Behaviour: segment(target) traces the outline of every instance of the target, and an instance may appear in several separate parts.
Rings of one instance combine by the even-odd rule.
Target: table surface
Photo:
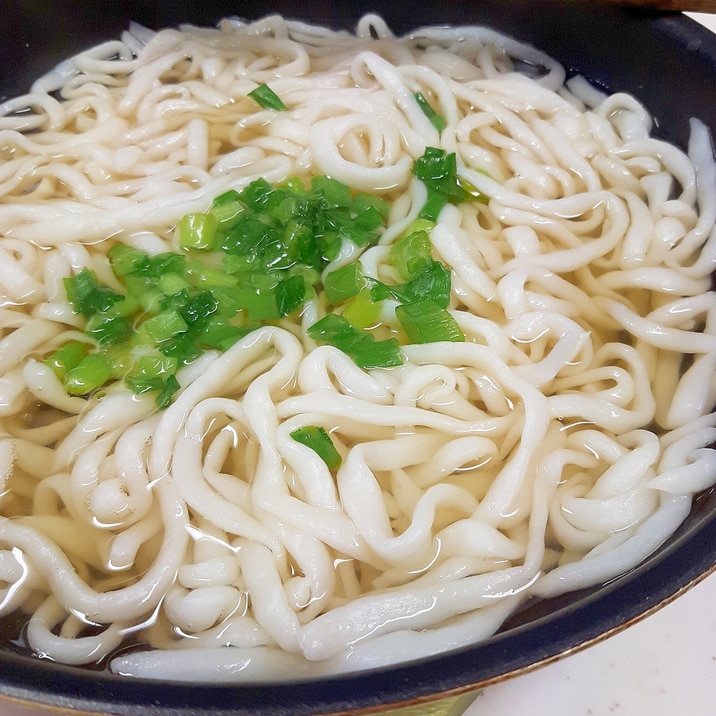
[[[714,716],[716,700],[716,573],[662,609],[626,630],[596,645],[527,674],[485,689],[468,709],[465,716],[626,716]],[[0,716],[50,716],[48,711],[0,703]],[[716,32],[716,14],[686,13]]]

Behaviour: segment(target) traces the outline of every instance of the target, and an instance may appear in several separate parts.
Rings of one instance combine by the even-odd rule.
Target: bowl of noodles
[[[372,713],[460,696],[600,640],[658,608],[713,570],[716,559],[716,384],[716,159],[716,38],[686,17],[567,5],[438,2],[429,5],[354,3],[127,3],[103,7],[67,2],[9,3],[0,58],[0,318],[0,696],[15,701],[95,714],[285,714]]]

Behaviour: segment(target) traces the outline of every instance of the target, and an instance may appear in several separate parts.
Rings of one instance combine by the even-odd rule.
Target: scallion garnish
[[[207,350],[224,351],[260,325],[275,323],[301,310],[308,299],[322,293],[323,303],[336,310],[307,328],[310,339],[337,347],[364,369],[395,367],[404,363],[397,335],[404,334],[411,343],[465,339],[448,309],[451,287],[450,270],[434,258],[429,234],[444,203],[475,199],[474,191],[458,178],[456,156],[430,147],[415,163],[413,172],[428,187],[428,200],[421,215],[391,247],[387,258],[401,282],[390,283],[365,275],[359,257],[322,277],[326,267],[351,243],[350,253],[360,257],[361,249],[377,244],[391,208],[382,198],[354,191],[328,176],[315,176],[308,187],[296,176],[275,187],[260,178],[239,191],[232,189],[215,198],[208,212],[187,214],[177,225],[178,251],[152,255],[119,243],[107,253],[116,280],[111,287],[101,283],[95,273],[86,268],[64,281],[66,295],[74,310],[84,318],[87,341],[70,341],[44,359],[72,395],[87,395],[119,379],[136,393],[154,392],[158,408],[167,407],[180,387],[175,373]]]
[[[430,300],[423,300],[412,303],[402,304],[396,308],[396,314],[410,342],[414,344],[428,343],[441,341],[464,342],[465,336],[452,315],[446,310]]]
[[[367,369],[382,367],[391,367],[402,365],[403,359],[399,344],[395,338],[378,341],[373,334],[362,330],[354,326],[345,318],[336,314],[328,314],[309,328],[307,332],[309,337],[318,342],[327,343],[337,348],[351,357],[358,366]]]
[[[334,445],[329,434],[323,427],[319,426],[309,425],[297,429],[291,432],[291,437],[298,442],[311,449],[324,461],[329,469],[334,470],[340,466],[342,461],[340,454]]]
[[[255,100],[260,106],[266,109],[271,109],[279,111],[283,111],[288,110],[286,106],[278,96],[266,83],[259,85],[253,90],[248,93],[248,96]]]
[[[425,97],[421,92],[417,92],[413,94],[421,109],[433,126],[438,132],[442,132],[447,126],[445,119],[436,112]]]

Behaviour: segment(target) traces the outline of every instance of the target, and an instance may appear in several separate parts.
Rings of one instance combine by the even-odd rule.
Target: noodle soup
[[[602,583],[638,565],[673,533],[690,511],[692,496],[715,482],[713,271],[716,167],[706,127],[694,119],[688,153],[651,136],[652,119],[634,97],[601,93],[539,51],[484,28],[425,28],[400,39],[376,16],[367,16],[352,35],[270,17],[251,24],[226,19],[218,27],[153,32],[134,25],[121,39],[80,55],[38,81],[29,95],[2,104],[1,284],[3,293],[0,567],[1,613],[30,615],[23,642],[36,654],[67,664],[105,663],[120,675],[184,680],[291,679],[380,666],[433,654],[489,637],[525,601]],[[239,251],[253,223],[258,221],[263,250]],[[213,301],[196,330],[188,319],[207,292]],[[78,343],[81,358],[70,366],[58,357]],[[106,379],[92,384],[88,366],[103,370]]]

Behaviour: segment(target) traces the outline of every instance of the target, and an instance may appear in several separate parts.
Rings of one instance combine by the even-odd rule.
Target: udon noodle
[[[633,96],[604,94],[538,51],[482,27],[426,28],[396,38],[378,16],[368,16],[353,35],[271,17],[250,24],[227,18],[214,29],[186,27],[155,32],[133,25],[122,38],[77,55],[37,81],[27,95],[0,104],[0,321],[0,614],[26,613],[22,642],[38,656],[69,664],[107,663],[115,673],[169,679],[224,680],[293,678],[374,667],[431,654],[487,638],[524,602],[599,584],[635,567],[669,537],[689,513],[693,495],[715,483],[716,297],[710,286],[716,259],[716,169],[708,129],[693,119],[688,153],[652,136],[652,118]],[[215,196],[261,177],[272,184],[322,174],[390,201],[389,223],[379,241],[359,257],[368,276],[384,278],[388,248],[420,213],[426,189],[410,170],[428,146],[457,154],[459,176],[485,199],[446,205],[430,235],[433,255],[452,272],[450,311],[467,340],[404,346],[403,366],[362,370],[339,349],[310,341],[305,330],[327,311],[319,292],[299,314],[258,328],[224,352],[208,351],[179,373],[180,390],[171,406],[158,412],[151,395],[135,395],[120,382],[89,396],[68,395],[41,359],[83,328],[83,320],[67,301],[63,280],[87,266],[111,284],[106,251],[117,241],[153,254],[177,250],[175,226],[184,214],[205,211]],[[326,428],[343,459],[336,472],[290,433],[306,424]],[[265,82],[286,103],[285,113],[259,107],[247,94]],[[440,132],[412,99],[419,91],[447,124]],[[347,249],[334,264],[354,259]]]

